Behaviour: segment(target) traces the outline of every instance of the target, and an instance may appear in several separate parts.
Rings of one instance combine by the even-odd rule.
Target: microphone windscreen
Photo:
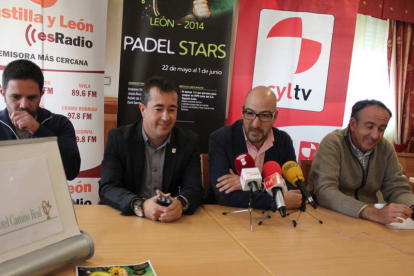
[[[262,172],[263,178],[265,178],[275,173],[277,173],[280,175],[282,175],[282,171],[280,165],[275,161],[268,161],[263,165]]]
[[[300,167],[296,162],[292,161],[288,161],[282,166],[282,170],[283,176],[286,180],[296,186],[296,182],[299,180],[304,181],[303,173]]]
[[[255,163],[253,159],[250,154],[246,153],[244,153],[237,155],[234,162],[238,175],[240,175],[242,170],[242,169],[249,168],[253,168],[255,167]]]

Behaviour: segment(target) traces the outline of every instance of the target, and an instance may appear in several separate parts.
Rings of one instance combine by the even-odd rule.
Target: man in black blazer
[[[99,194],[102,203],[122,211],[122,214],[129,215],[135,214],[140,217],[146,217],[156,221],[167,222],[179,219],[183,213],[192,214],[203,201],[203,190],[201,184],[201,177],[200,156],[198,148],[198,136],[191,131],[175,127],[178,105],[178,89],[173,83],[158,77],[153,77],[147,81],[142,93],[140,108],[143,119],[132,124],[113,129],[109,133],[102,164],[101,179],[99,183]],[[158,195],[163,195],[172,200],[172,204],[168,207],[157,204]]]
[[[269,88],[260,86],[255,88],[247,94],[244,104],[242,108],[243,119],[237,121],[231,125],[223,127],[211,134],[209,142],[210,172],[210,176],[212,188],[208,193],[206,200],[207,203],[211,202],[213,191],[218,204],[236,207],[247,208],[249,202],[250,192],[243,191],[240,182],[240,176],[236,174],[236,169],[234,164],[234,160],[236,156],[242,153],[249,153],[255,160],[256,165],[261,171],[263,164],[269,161],[276,161],[282,166],[285,162],[292,161],[296,161],[296,158],[291,138],[287,133],[272,126],[276,119],[278,112],[276,108],[276,98],[273,92]],[[296,208],[300,207],[302,197],[299,190],[290,190],[284,195],[287,208]],[[267,192],[257,194],[255,198],[254,207],[260,209],[270,209],[271,197]],[[292,184],[288,184],[288,187],[292,188]]]

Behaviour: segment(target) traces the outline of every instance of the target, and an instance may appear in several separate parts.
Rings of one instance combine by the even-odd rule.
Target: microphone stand
[[[276,191],[272,191],[272,201],[271,205],[270,210],[268,210],[266,215],[264,216],[263,220],[259,221],[258,225],[262,225],[266,219],[271,218],[270,212],[271,214],[271,212],[275,213],[277,211],[276,204],[276,199],[275,201],[276,195]],[[296,227],[296,221],[290,218],[288,213],[286,216],[286,218],[293,222],[294,227]],[[262,211],[262,214],[265,214],[266,212],[267,211]]]
[[[249,182],[250,192],[250,196],[249,200],[248,207],[247,209],[239,210],[228,212],[224,212],[222,213],[223,215],[239,213],[246,212],[248,211],[250,214],[250,231],[253,232],[253,219],[252,214],[254,202],[255,197],[255,193],[253,191],[253,184],[250,184]]]
[[[264,220],[259,221],[258,225],[262,225],[265,220],[272,217],[270,215],[271,212],[275,213],[277,209],[276,208],[276,204],[275,199],[276,195],[276,191],[272,191],[272,200],[270,208],[271,209],[266,212],[267,211],[262,211],[262,214],[266,214],[263,219]]]
[[[302,192],[302,201],[301,205],[299,209],[287,214],[287,217],[294,223],[294,227],[296,227],[302,213],[306,212],[306,200],[305,195],[304,197]],[[296,220],[292,220],[290,217],[290,215],[298,211],[300,212]],[[311,213],[307,212],[307,214],[314,218],[316,220],[321,224],[323,224],[323,221],[319,219]]]

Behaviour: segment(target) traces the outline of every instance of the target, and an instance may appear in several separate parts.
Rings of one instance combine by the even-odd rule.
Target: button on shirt
[[[155,148],[149,140],[143,128],[142,129],[142,135],[145,142],[145,156],[146,160],[145,164],[143,180],[139,195],[143,198],[150,198],[156,195],[156,190],[162,191],[163,170],[165,158],[165,154],[166,146],[170,141],[171,133],[167,138],[162,145],[157,148]]]
[[[263,165],[264,163],[265,153],[268,149],[272,147],[274,143],[274,139],[273,130],[270,131],[266,139],[260,148],[261,149],[257,149],[248,139],[243,128],[243,132],[245,139],[248,152],[252,157],[255,161],[255,166],[260,170],[258,171],[262,172]]]

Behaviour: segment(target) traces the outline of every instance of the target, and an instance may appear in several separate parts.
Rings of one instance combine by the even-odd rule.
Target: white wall
[[[104,91],[104,97],[118,97],[119,75],[120,59],[122,26],[123,0],[108,0],[107,28],[106,43],[105,72],[105,76],[109,76],[111,78],[111,82],[110,86],[105,86]]]

